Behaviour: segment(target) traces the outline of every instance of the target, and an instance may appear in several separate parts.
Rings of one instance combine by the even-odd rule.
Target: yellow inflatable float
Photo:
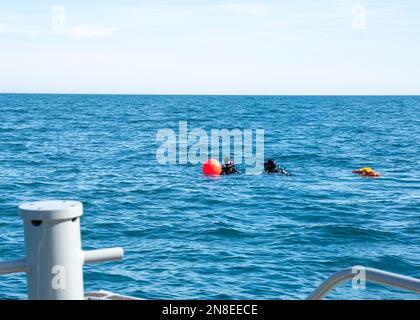
[[[373,168],[367,167],[363,167],[365,168],[356,169],[358,170],[353,170],[352,173],[359,174],[364,175],[362,176],[376,177],[380,177],[380,174],[372,169]]]

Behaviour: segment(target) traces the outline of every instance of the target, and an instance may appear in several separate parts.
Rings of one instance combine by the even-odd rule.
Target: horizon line
[[[297,94],[265,94],[257,93],[253,94],[247,93],[92,93],[70,92],[0,92],[0,95],[20,95],[18,94],[27,95],[113,95],[142,96],[286,96],[284,97],[291,96],[420,96],[420,93],[399,93],[383,94],[371,93],[373,94],[358,93],[344,94],[346,93],[328,94],[305,93]]]

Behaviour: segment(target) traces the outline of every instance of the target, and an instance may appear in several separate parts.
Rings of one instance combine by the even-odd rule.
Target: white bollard
[[[83,213],[83,204],[77,201],[54,200],[27,203],[19,205],[20,215],[24,222],[26,260],[3,264],[4,273],[26,271],[27,275],[29,299],[44,300],[84,300],[83,273],[83,263],[97,262],[121,259],[123,255],[123,248],[117,248],[94,250],[83,252],[81,248],[80,217]],[[26,270],[22,267],[26,261]]]
[[[79,217],[84,213],[82,203],[74,201],[59,201],[43,201],[26,203],[19,206],[20,215],[24,222],[25,246],[27,266],[28,292],[29,299],[68,300],[80,300],[84,298],[83,279],[83,254],[81,248],[80,221]]]

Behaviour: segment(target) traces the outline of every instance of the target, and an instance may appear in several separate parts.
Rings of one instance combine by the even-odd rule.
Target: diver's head
[[[265,168],[269,170],[275,169],[277,166],[276,161],[272,159],[269,159],[264,165]]]
[[[233,166],[234,164],[233,159],[232,161],[229,157],[225,157],[224,160],[224,162],[225,166],[230,167],[228,166]]]

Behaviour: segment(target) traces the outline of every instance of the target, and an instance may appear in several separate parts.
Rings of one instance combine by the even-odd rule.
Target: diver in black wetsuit
[[[264,164],[264,172],[269,173],[279,173],[285,175],[290,175],[289,172],[287,172],[285,167],[278,167],[275,160],[269,159]]]
[[[225,158],[225,163],[222,169],[221,175],[239,174],[240,173],[236,168],[233,161],[228,158]]]

